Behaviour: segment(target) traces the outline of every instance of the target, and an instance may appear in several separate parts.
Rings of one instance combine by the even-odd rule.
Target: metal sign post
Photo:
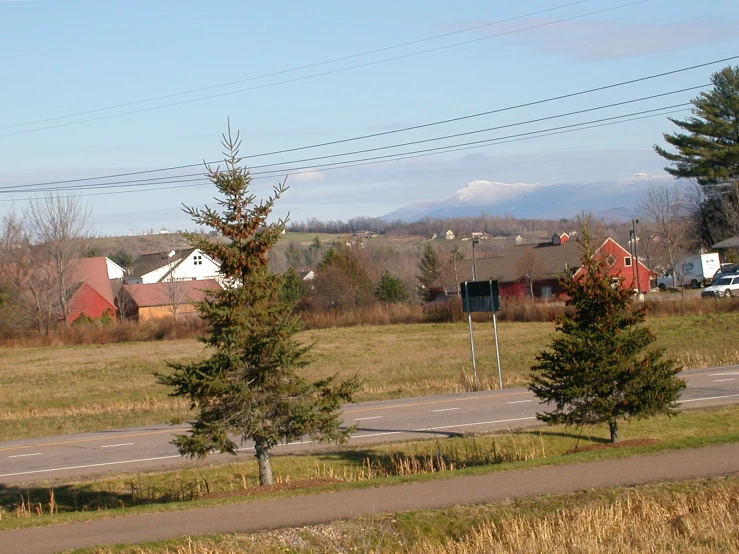
[[[495,312],[494,310],[492,316],[494,335],[496,354],[496,358],[499,381],[499,387],[502,391],[503,388],[502,373],[500,358],[500,354],[498,337],[497,322]]]
[[[472,322],[472,312],[492,312],[496,353],[496,357],[500,388],[503,388],[497,328],[497,321],[494,312],[500,310],[499,288],[497,281],[490,280],[488,281],[467,281],[460,284],[460,290],[462,294],[464,311],[468,314],[468,321],[472,359],[473,375],[473,390],[478,391],[478,380],[475,356]]]
[[[473,375],[473,391],[478,391],[478,380],[475,355],[473,333],[472,322],[472,318],[471,313],[468,312],[468,320],[470,341],[471,351],[472,367]]]

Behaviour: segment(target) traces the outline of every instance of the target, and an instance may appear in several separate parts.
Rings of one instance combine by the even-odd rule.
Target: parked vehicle
[[[658,278],[656,284],[659,289],[663,291],[671,287],[680,287],[689,286],[692,288],[699,288],[710,283],[713,277],[720,269],[720,262],[718,253],[708,253],[689,256],[679,261],[677,265],[677,271],[672,270],[668,270],[663,277]]]
[[[675,286],[676,286],[677,280],[673,276],[673,269],[668,269],[663,276],[656,279],[656,286],[662,291],[664,291]]]
[[[739,264],[726,263],[722,263],[720,268],[718,272],[714,275],[712,283],[714,283],[720,278],[727,274],[739,273]]]
[[[711,285],[706,288],[701,294],[702,297],[724,297],[739,296],[739,274],[728,274],[720,277]]]

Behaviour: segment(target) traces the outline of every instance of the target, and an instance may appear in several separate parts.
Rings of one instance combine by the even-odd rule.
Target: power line
[[[401,143],[334,154],[267,164],[250,166],[251,171],[266,168],[275,168],[281,166],[344,157],[359,154],[381,151],[454,138],[498,130],[572,116],[625,105],[698,89],[708,86],[708,84],[685,88],[624,101],[532,119],[518,122],[459,133],[451,134]],[[148,182],[160,181],[177,178],[187,181],[186,177],[203,176],[200,172],[180,175],[104,183],[100,184],[111,184],[134,183],[142,185]],[[0,188],[0,193],[18,189],[30,188],[29,185],[9,185]],[[78,186],[77,189],[94,188],[98,185]],[[75,187],[66,187],[68,191]]]
[[[527,136],[539,133],[553,131],[575,128],[585,124],[611,121],[626,117],[651,113],[659,111],[681,107],[686,107],[692,105],[691,103],[683,103],[615,116],[593,120],[589,122],[565,125],[537,131],[533,131],[515,134],[497,138],[466,142],[455,145],[451,145],[418,150],[409,152],[379,156],[356,160],[351,161],[377,160],[388,159],[399,155],[433,152],[443,153],[452,148],[462,146],[468,146],[475,147],[492,144],[500,140]],[[267,173],[278,175],[306,169],[323,170],[322,169],[349,162],[335,162],[332,163],[291,168],[285,168],[278,170],[273,170],[266,172],[255,172],[254,175],[261,175]]]
[[[363,52],[305,65],[227,82],[135,101],[58,116],[50,117],[29,122],[0,126],[0,130],[20,127],[44,123],[137,105],[196,93],[286,74],[367,56],[410,46],[476,30],[546,13],[581,4],[590,2],[594,0],[580,0],[570,3],[524,14],[505,19],[477,25],[454,31]]]
[[[250,155],[249,159],[333,145],[351,142],[419,129],[500,113],[593,93],[676,74],[738,59],[739,55],[737,55],[677,69],[628,80],[534,101],[448,119],[376,133],[357,136],[339,140],[313,144],[294,148],[272,151]],[[38,186],[62,184],[140,175],[200,167],[204,164],[218,164],[220,160],[201,162],[153,169],[80,178],[27,184],[26,186]]]
[[[306,158],[289,162],[282,162],[251,166],[252,169],[260,169],[266,167],[273,167],[295,163],[301,163],[335,158],[350,155],[373,152],[443,140],[498,130],[556,119],[630,104],[706,87],[711,84],[701,85],[619,102],[548,116],[502,125],[430,138],[411,141],[385,146],[370,148],[349,152]]]
[[[506,140],[501,140],[491,145],[505,144],[544,137],[564,134],[591,129],[667,115],[686,112],[685,108],[669,111],[636,117],[625,118],[617,121],[612,121],[595,124],[583,123],[582,127],[549,132]],[[436,154],[468,150],[479,147],[479,145],[450,148],[442,152],[405,155],[391,159],[387,159],[354,163],[339,166],[324,168],[323,171],[330,171],[356,167],[367,166],[432,156]],[[123,194],[141,192],[147,192],[198,187],[212,185],[211,181],[204,178],[202,183],[151,188],[143,190],[121,190],[83,194],[78,195],[84,197],[104,196],[116,194]],[[254,181],[274,178],[274,175],[260,175],[253,178]],[[0,199],[0,202],[12,202],[12,199]],[[663,109],[668,110],[669,107]]]
[[[270,178],[288,173],[309,169],[325,171],[368,165],[372,163],[384,163],[475,148],[482,146],[506,143],[575,131],[644,118],[635,116],[642,116],[646,114],[655,114],[647,117],[665,115],[665,113],[654,113],[690,106],[690,102],[673,105],[572,124],[481,140],[408,152],[384,155],[312,166],[296,167],[258,172],[252,172],[252,176],[256,179]],[[85,185],[76,187],[61,187],[50,189],[24,190],[23,193],[71,190],[84,190],[113,189],[141,187],[141,184],[120,184],[109,183]],[[130,190],[127,192],[145,192],[206,185],[211,182],[202,176],[203,183],[165,187]]]
[[[518,29],[447,45],[375,61],[304,76],[251,87],[162,105],[76,121],[10,133],[0,134],[0,138],[35,132],[119,117],[129,115],[148,112],[164,108],[189,104],[206,100],[238,94],[325,76],[376,65],[460,46],[525,31],[554,25],[578,19],[592,15],[596,15],[647,2],[651,0],[636,0],[631,2],[562,19],[529,26]]]

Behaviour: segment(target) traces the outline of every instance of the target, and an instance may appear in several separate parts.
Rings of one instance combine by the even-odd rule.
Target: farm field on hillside
[[[0,415],[3,421],[0,440],[161,423],[186,414],[186,403],[169,397],[165,388],[157,384],[153,372],[166,370],[165,360],[180,361],[203,355],[202,344],[194,340],[117,344],[3,349],[0,371]],[[361,401],[435,394],[446,394],[470,390],[472,374],[466,323],[338,328],[306,331],[299,335],[307,342],[317,342],[312,354],[314,362],[305,369],[305,376],[312,379],[337,373],[341,376],[357,374],[364,380],[356,399]],[[652,318],[648,323],[658,337],[657,344],[688,368],[737,363],[739,359],[736,338],[739,331],[739,314],[713,314],[704,316]],[[505,386],[524,385],[536,353],[546,346],[553,328],[551,323],[501,323],[500,327],[501,361]],[[497,384],[491,324],[477,323],[474,328],[479,377],[482,388],[495,388]]]

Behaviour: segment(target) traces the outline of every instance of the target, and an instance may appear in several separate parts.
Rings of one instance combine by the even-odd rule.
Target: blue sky
[[[721,64],[601,92],[467,120],[355,142],[263,157],[259,154],[392,130],[529,102],[733,56],[739,55],[739,4],[734,0],[631,0],[537,0],[518,2],[408,0],[401,2],[321,2],[145,1],[0,0],[0,48],[3,73],[0,89],[0,186],[16,186],[12,195],[1,192],[0,212],[14,203],[18,210],[29,195],[20,185],[192,164],[220,158],[219,140],[228,119],[243,135],[242,153],[251,166],[325,156],[494,127],[706,84]],[[550,183],[624,178],[639,171],[659,173],[664,163],[650,148],[672,129],[664,114],[651,118],[574,132],[386,163],[327,170],[317,161],[283,165],[291,188],[276,209],[281,215],[290,210],[292,218],[347,219],[356,216],[381,216],[412,200],[447,195],[475,179]],[[156,191],[151,183],[124,194],[99,194],[110,190],[83,190],[100,234],[189,226],[179,204],[202,205],[215,193],[208,185]],[[695,90],[610,109],[415,146],[329,159],[334,162],[528,132],[687,102],[699,92]],[[266,194],[278,177],[255,181],[256,194]],[[170,173],[187,174],[201,171],[196,168]]]

